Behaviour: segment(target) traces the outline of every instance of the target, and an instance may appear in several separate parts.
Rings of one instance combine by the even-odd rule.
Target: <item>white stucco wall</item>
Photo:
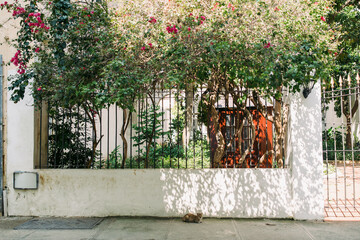
[[[322,152],[322,135],[321,100],[320,82],[316,82],[314,88],[306,100],[301,93],[294,94],[290,99],[289,122],[289,128],[288,151],[287,155],[290,162],[292,191],[293,213],[295,219],[322,219],[324,212],[323,187],[322,174],[323,169]]]
[[[323,219],[321,135],[320,88],[317,84],[311,94],[306,100],[298,93],[290,99],[290,114],[288,146],[288,160],[292,166],[287,169],[209,169],[199,170],[157,169],[135,170],[90,170],[86,169],[72,170],[33,170],[33,109],[30,98],[17,104],[9,103],[7,112],[8,118],[7,185],[8,215],[13,216],[160,216],[181,216],[188,212],[202,211],[206,217],[236,217],[240,218],[255,217],[309,219]],[[13,190],[13,171],[37,171],[40,176],[39,186],[38,190]]]

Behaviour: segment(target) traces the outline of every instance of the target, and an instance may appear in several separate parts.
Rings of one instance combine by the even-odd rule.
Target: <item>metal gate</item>
[[[323,175],[325,191],[324,190],[325,210],[325,220],[360,220],[360,129],[359,120],[360,116],[359,105],[359,74],[356,79],[349,76],[344,81],[341,77],[338,81],[331,80],[331,85],[327,88],[323,86],[322,99],[323,127],[323,156],[324,166]]]

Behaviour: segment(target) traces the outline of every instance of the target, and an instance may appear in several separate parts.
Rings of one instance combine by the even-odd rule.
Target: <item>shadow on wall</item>
[[[202,212],[205,217],[259,217],[288,218],[292,218],[291,200],[290,175],[288,169],[223,169],[185,170],[161,170],[160,174],[161,176],[165,208],[166,214],[175,215],[182,215],[191,212]]]
[[[290,109],[289,130],[288,152],[291,165],[293,197],[293,206],[295,219],[319,219],[323,218],[324,206],[323,197],[322,168],[322,141],[321,106],[320,85],[318,82],[307,100],[297,94],[292,100]]]

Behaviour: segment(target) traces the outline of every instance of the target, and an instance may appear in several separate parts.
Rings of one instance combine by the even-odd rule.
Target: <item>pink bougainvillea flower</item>
[[[188,27],[188,31],[191,31],[191,29],[192,28]]]
[[[140,49],[143,51],[145,51],[146,47],[145,46]]]
[[[172,26],[174,27],[169,26],[165,29],[169,32],[167,33],[172,33],[177,34],[178,32],[178,28],[177,30],[176,25]]]
[[[194,15],[191,13],[190,12],[189,17]]]
[[[158,21],[153,17],[150,17],[150,20],[147,21],[151,23],[154,24]]]
[[[92,14],[94,14],[94,11],[89,12]]]
[[[218,8],[219,3],[217,2],[211,10],[213,11],[217,8]]]
[[[148,43],[148,45],[151,47],[149,48],[153,48],[153,47],[152,43]]]
[[[268,43],[264,45],[264,48],[270,48],[272,46],[269,41]]]
[[[204,16],[200,16],[201,19],[204,20],[207,18]]]
[[[321,15],[321,20],[325,22],[326,20],[323,15],[322,17]]]
[[[200,24],[203,24],[203,21],[201,19]]]
[[[36,53],[37,51],[37,54],[40,50],[40,48],[38,46],[35,50]]]
[[[41,91],[42,89],[43,88],[39,87],[38,86],[37,91]]]

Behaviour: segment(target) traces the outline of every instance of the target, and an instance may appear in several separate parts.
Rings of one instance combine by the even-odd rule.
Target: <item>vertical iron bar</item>
[[[131,110],[129,113],[130,115],[131,113],[130,118],[130,169],[134,168],[133,167],[132,160],[133,162],[132,153],[132,145],[133,147],[132,139],[133,141],[132,136],[132,127],[133,115]]]
[[[204,168],[203,163],[203,134],[202,136],[203,129],[203,125],[201,122],[200,126],[200,130],[201,146],[201,166],[202,170]],[[200,94],[199,96],[200,100],[198,101],[201,101],[202,95],[202,86],[200,86]],[[198,105],[199,107],[199,104]],[[198,111],[199,113],[199,110]],[[199,124],[199,121],[198,122]]]
[[[42,168],[41,163],[42,146],[42,112],[43,108],[42,104],[42,100],[40,99],[39,107],[40,109],[39,108],[40,114],[40,121],[39,126],[40,130],[39,143],[39,169],[41,169]]]
[[[349,91],[349,102],[350,120],[350,125],[351,131],[350,131],[352,134],[352,115],[353,117],[352,108],[352,99],[351,101],[352,95],[351,82],[350,73],[348,77]],[[353,185],[355,184],[355,180],[354,175],[355,177],[354,162],[354,156],[353,141],[353,137],[351,133],[351,156],[352,160],[353,180]],[[353,206],[355,210],[355,193],[353,188],[353,200],[354,202]],[[345,205],[347,200],[348,199],[345,199]]]
[[[276,100],[274,96],[273,99],[273,106],[272,110],[273,120],[272,129],[273,137],[273,144],[274,160],[272,164],[272,168],[277,168],[277,160],[278,162],[276,151],[277,138],[276,127],[276,114],[275,110],[276,106]]]
[[[156,166],[156,124],[157,120],[156,103],[156,93],[155,88],[157,87],[154,87],[153,94],[154,101],[153,106],[154,110],[153,125],[154,132],[153,141],[153,167],[155,170]]]
[[[46,167],[48,170],[49,166],[49,144],[50,128],[50,119],[49,115],[50,109],[50,105],[51,104],[47,103],[47,117],[48,115],[47,121],[48,125],[47,123],[47,147],[46,151],[47,151]],[[1,137],[1,131],[0,134],[0,142],[2,138]],[[0,106],[1,104],[1,96],[0,98]],[[1,143],[0,145],[0,150],[1,148]],[[1,90],[1,86],[0,84],[0,88]],[[1,115],[1,111],[0,109],[0,113]],[[1,126],[0,124],[0,128],[1,130]],[[1,192],[1,187],[0,190]],[[1,63],[0,65],[1,67]]]
[[[119,151],[117,142],[118,128],[117,127],[118,123],[117,107],[117,103],[115,103],[115,137],[114,135],[115,139],[115,144],[114,148],[115,147],[113,151],[115,151],[115,162],[114,167],[115,169],[117,168],[118,158],[117,160],[118,152]],[[122,157],[124,157],[124,142],[123,145],[123,153]],[[123,118],[123,122],[124,120],[124,114],[122,114]]]
[[[268,145],[268,113],[267,98],[265,98],[265,115],[266,113],[265,120],[265,154],[268,154],[264,157],[266,157],[266,164],[265,168],[269,168],[269,163],[268,158],[269,160]],[[272,159],[274,159],[274,154],[272,154]]]
[[[77,106],[77,135],[79,138],[78,140],[80,141],[80,130],[79,121],[80,123],[79,117],[80,113],[79,106]],[[77,149],[76,156],[76,168],[78,168],[79,156],[79,152]]]
[[[91,126],[92,134],[91,140],[92,138],[91,146],[92,144],[91,149],[92,149],[91,156],[91,167],[93,167],[94,166],[95,154],[96,149],[95,148],[94,150],[95,146],[94,142],[96,142],[95,135],[95,133],[94,126]],[[95,112],[93,112],[89,113],[92,114],[94,122],[94,123],[90,123],[92,124],[90,125],[95,124],[95,116]],[[70,120],[71,118],[71,108],[70,110]],[[70,125],[71,129],[72,127],[72,122]],[[71,120],[70,121],[71,123]]]
[[[340,95],[341,119],[341,124],[342,134],[341,132],[342,140],[342,153],[343,157],[344,171],[344,188],[345,206],[345,210],[346,208],[346,158],[345,151],[346,151],[344,143],[344,124],[342,115],[343,113],[344,108],[343,103],[343,91],[345,86],[342,86],[342,83],[340,79]],[[347,129],[346,130],[347,132]]]
[[[257,109],[255,109],[256,113],[257,121],[257,167],[259,167],[260,163],[260,125],[259,127],[260,123],[260,118],[261,114],[259,110]],[[259,98],[258,101],[260,101],[259,105],[260,103],[261,105],[261,101]],[[265,154],[264,152],[263,154]]]
[[[186,170],[188,167],[188,145],[187,147],[188,143],[188,119],[187,98],[186,100],[187,96],[186,96],[188,89],[187,91],[187,87],[186,87],[184,99],[185,101],[185,149],[186,155],[185,153],[186,165]]]
[[[146,118],[145,123],[145,130],[146,134],[150,134],[148,132],[148,97],[146,94],[145,103],[145,116],[146,114],[145,120]],[[146,150],[146,159],[145,159],[147,166],[148,169],[149,167],[149,161],[148,157],[149,153],[147,151],[150,150],[150,147],[148,149],[148,143],[149,145],[149,147],[151,143],[149,143],[148,142],[148,135],[145,142],[146,144],[145,146]]]
[[[62,133],[61,156],[60,156],[61,157],[61,168],[64,168],[64,157],[62,156],[64,151],[64,129]],[[62,121],[63,126],[65,126],[65,108],[63,108],[63,121]],[[85,145],[86,145],[86,138],[85,138]],[[85,115],[85,119],[86,119],[86,115]],[[85,124],[86,124],[86,121],[85,121]],[[86,128],[86,125],[85,125],[85,128]],[[41,116],[40,117],[41,117]],[[86,133],[85,133],[86,134]],[[86,135],[85,136],[86,136]]]
[[[138,119],[138,127],[139,130],[140,129],[141,125],[141,104],[142,100],[141,96],[139,96],[138,111],[137,117]],[[140,141],[138,141],[138,156],[137,160],[138,164],[138,168],[140,168]],[[138,130],[137,132],[137,138],[138,140],[140,135],[140,131]]]
[[[100,128],[100,152],[99,157],[100,165],[99,167],[101,170],[102,166],[102,108],[99,113],[99,116],[100,120],[99,118],[100,124],[99,123],[100,127],[99,125]]]
[[[284,168],[285,164],[284,152],[284,138],[282,134],[283,134],[284,130],[283,131],[284,123],[284,113],[283,115],[284,107],[284,103],[282,93],[281,91],[281,100],[280,117],[281,124],[280,137],[279,135],[281,143],[280,148],[280,155],[282,159],[281,159],[282,164],[282,168]]]
[[[236,149],[237,151],[236,142],[237,142],[235,137],[236,133],[235,134],[236,122],[237,111],[238,112],[237,108],[235,108],[234,103],[234,99],[235,98],[231,97],[232,102],[233,120],[230,121],[230,130],[231,134],[233,134],[232,138],[233,138],[231,143],[231,149],[233,161],[233,168],[236,168]],[[239,92],[236,93],[239,94]]]
[[[4,215],[3,200],[3,178],[4,178],[3,174],[4,170],[3,159],[3,114],[2,104],[3,100],[3,95],[2,97],[3,91],[3,78],[2,59],[2,55],[0,55],[0,90],[1,88],[0,97],[0,157],[1,155],[0,162],[0,214],[3,215]]]
[[[196,142],[195,135],[195,88],[193,85],[192,93],[193,91],[192,100],[192,122],[193,134],[192,138],[193,144],[193,157],[194,165],[194,169],[196,168],[196,164],[195,151],[195,140]]]
[[[161,89],[161,106],[162,118],[161,123],[162,121],[162,128],[164,132],[164,113],[165,115],[164,108],[164,96],[163,92],[164,86],[163,88],[163,84],[162,82]],[[162,134],[161,148],[162,154],[161,153],[162,158],[162,162],[161,164],[163,169],[164,167],[164,134]]]
[[[336,135],[335,126],[335,122],[333,122],[333,128],[332,128],[334,132],[334,149],[335,171],[335,182],[336,202],[336,206],[338,209],[338,181],[337,183],[338,178],[337,173],[337,148]],[[331,90],[332,98],[333,103],[334,101],[334,89],[332,85],[332,92]]]
[[[253,120],[251,121],[253,122],[248,121],[249,123],[249,129],[248,127],[249,133],[249,141],[250,139],[249,144],[250,142],[249,146],[250,154],[249,166],[251,167],[252,157],[252,148],[253,148],[252,144],[253,144],[251,140],[252,138],[252,134],[256,134],[254,133],[256,132],[252,133],[252,126],[254,121]],[[251,118],[252,120],[253,119],[253,114],[251,110],[250,92],[250,89],[248,89],[248,100],[249,106],[248,104],[249,111],[252,116]],[[255,130],[255,127],[254,128]]]
[[[328,148],[327,144],[328,138],[327,140],[327,135],[326,120],[327,122],[326,115],[326,87],[324,83],[323,92],[323,97],[322,101],[323,105],[322,107],[323,115],[324,128],[325,134],[325,155],[326,163],[327,181],[326,179],[327,183],[326,190],[327,188],[327,201],[329,207],[330,205],[329,186],[329,169],[328,152]]]
[[[54,128],[53,127],[54,135],[54,143],[53,143],[55,148],[54,159],[54,166],[53,166],[55,169],[57,162],[57,147],[56,147],[58,143],[58,133],[56,132],[58,129],[59,124],[58,126],[59,109],[57,105],[55,107],[55,117],[56,115],[55,124],[56,124]]]
[[[107,167],[109,170],[110,166],[110,157],[109,159],[110,155],[109,148],[110,142],[110,138],[109,133],[110,135],[110,128],[109,130],[110,124],[109,120],[110,118],[110,105],[108,105],[107,112]]]
[[[179,159],[180,155],[179,153],[180,141],[180,131],[179,133],[180,129],[179,130],[180,126],[180,120],[179,122],[180,116],[180,110],[179,112],[180,104],[179,106],[180,98],[180,91],[178,86],[177,91],[177,100],[175,96],[175,98],[177,102],[177,134],[178,142],[177,140],[178,150],[177,156],[178,160],[178,168],[180,168],[180,163]]]
[[[172,108],[172,100],[171,96],[172,90],[172,85],[169,89],[169,108],[170,114],[169,118],[170,126],[169,130],[172,135],[172,110],[171,112]],[[171,144],[169,160],[170,161],[169,163],[170,169],[172,165],[171,153],[172,151],[172,146]],[[170,139],[170,143],[172,140],[173,139]],[[177,157],[175,156],[174,156],[175,158]]]
[[[225,101],[225,137],[224,135],[225,141],[225,151],[226,156],[225,167],[226,169],[228,166],[228,154],[229,150],[228,147],[228,143],[229,139],[231,142],[232,135],[231,130],[229,130],[229,136],[227,135],[228,131],[228,127],[230,129],[231,127],[231,117],[232,115],[228,105],[228,98],[229,96],[227,91],[225,91],[224,99]],[[229,124],[228,121],[228,116],[229,118]]]

